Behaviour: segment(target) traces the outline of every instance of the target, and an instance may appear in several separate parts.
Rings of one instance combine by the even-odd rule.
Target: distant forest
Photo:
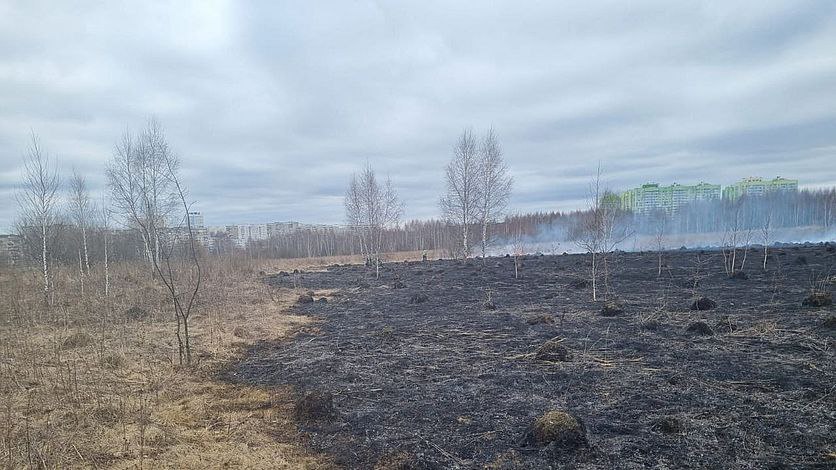
[[[636,214],[625,211],[618,211],[617,223],[621,229],[639,235],[656,236],[661,230],[664,235],[680,234],[721,233],[735,228],[740,231],[761,231],[766,227],[772,230],[799,227],[815,227],[836,228],[836,189],[821,190],[802,190],[796,193],[775,194],[754,198],[741,198],[735,201],[720,200],[683,206],[673,214],[663,213]],[[359,240],[353,232],[339,227],[325,227],[314,229],[301,229],[265,240],[251,241],[246,248],[239,248],[225,233],[212,236],[212,246],[206,253],[210,256],[236,255],[262,259],[354,255],[362,253]],[[566,212],[539,212],[509,215],[491,226],[492,253],[507,253],[517,240],[523,240],[529,246],[548,247],[551,242],[561,252],[580,238],[583,219],[588,210]],[[409,220],[383,232],[383,252],[429,250],[443,256],[452,256],[460,242],[460,227],[441,220]],[[128,230],[110,231],[108,245],[111,261],[141,259],[145,252],[143,239],[139,233]],[[68,223],[57,231],[53,245],[55,259],[67,263],[78,262],[77,241],[80,236],[75,226]],[[104,229],[91,227],[88,232],[90,262],[97,262],[103,255]],[[23,255],[33,260],[38,258],[36,236],[27,244],[24,236]]]
[[[829,227],[836,225],[836,189],[804,190],[795,193],[776,193],[766,196],[704,202],[682,206],[673,215],[662,212],[643,214],[619,211],[617,220],[621,230],[643,235],[656,236],[661,230],[665,235],[722,232],[734,229],[741,231],[758,231],[810,226]],[[543,245],[551,242],[570,243],[578,239],[582,226],[581,222],[587,211],[580,210],[568,212],[539,212],[510,215],[492,226],[492,240],[495,247],[507,247],[520,238],[528,242]],[[334,229],[301,230],[266,240],[251,242],[243,251],[253,258],[277,258],[323,256],[357,254],[361,251],[355,236],[349,231]],[[459,228],[444,221],[434,220],[414,220],[386,230],[383,238],[385,252],[434,250],[446,256],[453,254],[459,243]],[[228,238],[220,237],[215,239],[215,251],[222,253],[238,250]]]

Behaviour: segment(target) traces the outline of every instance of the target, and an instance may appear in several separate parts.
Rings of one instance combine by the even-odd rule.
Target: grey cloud
[[[541,2],[320,2],[296,6],[279,2],[84,3],[73,6],[44,1],[0,3],[0,231],[13,225],[13,194],[30,129],[34,129],[66,174],[73,167],[86,174],[95,190],[104,191],[103,167],[125,127],[139,128],[150,114],[160,118],[181,161],[190,193],[210,224],[288,219],[329,222],[342,221],[342,192],[349,175],[367,162],[391,177],[405,201],[407,217],[436,217],[443,170],[457,135],[464,127],[497,128],[516,183],[511,211],[571,209],[583,204],[591,174],[600,162],[609,185],[622,188],[649,180],[730,182],[742,176],[783,174],[816,186],[836,184],[836,172],[829,163],[836,149],[836,4],[829,1],[670,2],[666,1]]]

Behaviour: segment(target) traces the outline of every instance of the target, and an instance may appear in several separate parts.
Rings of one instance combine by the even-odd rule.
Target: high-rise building
[[[204,228],[204,216],[199,212],[189,212],[188,215],[190,224],[192,228]]]
[[[721,196],[721,186],[702,182],[695,185],[681,185],[676,183],[666,186],[662,186],[657,183],[647,183],[637,188],[630,189],[621,194],[621,205],[622,209],[640,213],[645,213],[657,210],[663,210],[670,213],[675,212],[683,205],[698,201],[718,200]]]
[[[245,247],[250,241],[259,240],[265,240],[269,238],[267,224],[239,224],[227,226],[226,230],[230,237],[240,247]]]
[[[16,265],[22,258],[21,240],[19,236],[15,235],[0,235],[0,264]]]
[[[798,192],[798,181],[793,179],[787,179],[779,176],[771,180],[765,180],[759,177],[753,177],[745,178],[735,184],[725,187],[723,191],[723,195],[724,199],[734,200],[742,196],[757,197],[770,193],[781,192]]]

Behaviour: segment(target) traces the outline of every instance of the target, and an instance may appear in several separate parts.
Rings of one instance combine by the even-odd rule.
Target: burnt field
[[[587,279],[591,258],[585,255],[525,256],[518,279],[514,278],[514,259],[389,263],[377,279],[363,266],[332,266],[325,271],[272,275],[266,281],[277,288],[300,288],[313,292],[311,299],[303,295],[292,313],[314,317],[315,322],[288,341],[258,344],[226,374],[231,380],[260,386],[292,385],[298,394],[297,419],[312,448],[333,455],[336,462],[348,467],[408,468],[689,467],[759,468],[776,467],[827,467],[836,463],[836,368],[834,364],[836,329],[833,306],[801,305],[816,282],[823,300],[832,292],[836,254],[830,245],[775,248],[764,272],[761,252],[750,251],[743,277],[731,279],[725,274],[720,252],[676,251],[665,253],[663,275],[658,278],[656,253],[616,253],[611,261],[611,299],[618,299],[618,306],[593,301]],[[562,410],[574,417],[572,437],[538,438],[535,420],[549,410]]]

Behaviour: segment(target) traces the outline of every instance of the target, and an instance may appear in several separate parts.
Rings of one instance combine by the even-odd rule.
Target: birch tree
[[[82,296],[84,289],[84,277],[89,275],[90,267],[87,235],[93,212],[91,204],[89,192],[85,178],[73,169],[72,176],[69,182],[69,205],[71,218],[78,231],[78,252],[79,268]]]
[[[481,254],[484,260],[487,255],[487,251],[490,241],[490,226],[495,223],[498,218],[502,217],[509,201],[513,182],[512,178],[508,175],[508,171],[502,155],[502,150],[495,132],[492,127],[482,140],[479,155],[479,189],[478,193],[480,197],[479,206],[479,220],[481,227]]]
[[[575,242],[591,255],[591,270],[590,274],[594,301],[598,301],[600,288],[598,281],[599,277],[604,281],[604,297],[610,294],[608,254],[614,250],[617,245],[630,236],[627,227],[618,227],[618,210],[614,203],[614,195],[604,185],[601,179],[602,173],[599,165],[595,176],[590,184],[589,195],[589,207],[580,217],[579,237]]]
[[[191,365],[190,327],[189,322],[201,285],[202,272],[194,233],[189,216],[190,206],[187,200],[187,192],[179,178],[179,160],[169,146],[162,128],[156,121],[150,120],[144,130],[135,139],[128,130],[116,146],[113,158],[107,172],[114,204],[121,209],[128,225],[137,228],[142,236],[153,271],[168,292],[173,308],[177,324],[175,334],[178,344],[180,364]],[[186,230],[186,240],[180,240],[174,231],[168,229],[167,219],[173,215]],[[185,243],[185,253],[175,259],[174,252],[175,246]]]
[[[155,120],[150,120],[145,130],[137,137],[126,131],[115,146],[114,155],[107,169],[107,176],[114,206],[120,211],[131,228],[138,229],[143,239],[147,261],[152,272],[155,276],[154,262],[159,263],[160,245],[158,231],[164,228],[166,221],[176,204],[176,193],[168,173],[166,162],[168,148],[161,126]],[[155,230],[141,230],[142,226],[155,228]]]
[[[352,175],[345,197],[346,218],[349,225],[358,235],[367,260],[373,263],[375,267],[375,276],[379,279],[381,256],[385,230],[397,224],[402,212],[402,206],[389,178],[380,184],[374,171],[369,164],[358,174]]]
[[[42,149],[37,137],[33,132],[30,144],[24,159],[24,174],[22,187],[17,195],[20,218],[18,225],[18,229],[22,238],[31,246],[37,245],[39,249],[39,258],[42,274],[44,299],[48,302],[51,285],[51,247],[50,242],[52,238],[57,214],[58,198],[57,194],[60,186],[60,180],[54,163]]]
[[[443,216],[448,222],[457,226],[460,231],[460,254],[463,259],[471,255],[470,231],[472,226],[479,221],[481,194],[480,163],[477,143],[471,130],[467,129],[462,132],[453,149],[453,157],[445,169],[445,193],[440,200],[440,206]]]
[[[99,213],[102,233],[103,254],[104,282],[104,293],[105,297],[109,297],[110,290],[109,255],[109,246],[112,224],[112,210],[106,199],[103,199]]]

